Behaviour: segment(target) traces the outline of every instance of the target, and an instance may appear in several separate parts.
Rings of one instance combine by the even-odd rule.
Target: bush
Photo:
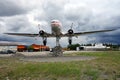
[[[71,50],[75,50],[77,49],[75,48],[80,46],[80,44],[71,44],[73,45],[68,45],[68,48]]]

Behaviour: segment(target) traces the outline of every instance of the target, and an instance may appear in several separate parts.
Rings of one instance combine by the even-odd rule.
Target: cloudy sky
[[[42,39],[40,38],[33,38],[25,37],[9,36],[2,33],[11,32],[19,32],[34,33],[38,33],[39,30],[37,26],[39,24],[41,25],[40,28],[50,33],[51,32],[50,21],[54,19],[58,19],[59,20],[62,22],[62,30],[65,34],[70,27],[71,23],[74,23],[74,27],[73,28],[74,32],[89,31],[107,29],[111,29],[120,27],[120,0],[0,0],[0,41],[8,41],[21,42],[29,44],[35,43],[40,44],[42,44]],[[86,43],[106,43],[104,42],[111,43],[120,43],[119,38],[120,40],[120,29],[117,30],[112,32],[103,33],[88,35],[80,36],[77,38],[73,38],[73,43],[81,43],[79,44]],[[52,38],[48,39],[48,45],[51,46],[55,46],[55,38]],[[66,46],[68,43],[67,38],[62,38],[60,41],[62,46]]]

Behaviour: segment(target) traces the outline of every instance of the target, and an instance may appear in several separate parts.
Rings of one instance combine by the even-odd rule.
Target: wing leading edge
[[[36,34],[26,33],[3,33],[9,35],[21,36],[34,37],[38,36],[40,34]]]
[[[117,29],[111,29],[109,30],[103,30],[93,31],[81,32],[71,34],[71,35],[67,33],[63,35],[64,37],[67,36],[77,36],[89,34],[98,33],[104,32],[108,32],[116,30]]]

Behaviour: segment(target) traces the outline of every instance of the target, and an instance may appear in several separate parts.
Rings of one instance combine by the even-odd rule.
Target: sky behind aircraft
[[[40,28],[48,32],[51,32],[50,25],[50,21],[54,19],[57,19],[61,21],[62,23],[62,32],[67,32],[67,31],[70,27],[71,23],[74,23],[73,28],[73,30],[77,32],[84,31],[88,31],[106,29],[115,28],[120,27],[120,22],[119,24],[120,18],[120,0],[75,0],[34,0],[28,1],[30,0],[20,0],[18,1],[14,0],[1,0],[0,3],[0,40],[15,41],[19,41],[29,43],[37,43],[42,44],[42,39],[40,38],[39,37],[36,41],[35,38],[31,38],[12,36],[5,35],[2,33],[9,32],[26,32],[35,33],[39,32],[37,25],[40,24],[41,26]],[[91,35],[87,35],[78,37],[78,39],[74,38],[74,43],[92,43],[97,42],[120,43],[119,38],[120,40],[120,28],[119,30],[113,31],[114,32],[95,34]],[[60,41],[62,46],[65,46],[67,42],[67,38],[62,38]],[[50,45],[54,44],[55,39],[52,38],[48,40],[48,45]]]

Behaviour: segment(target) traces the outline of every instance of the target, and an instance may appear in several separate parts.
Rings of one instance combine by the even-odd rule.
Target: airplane
[[[73,22],[71,26],[71,28],[66,32],[68,33],[63,34],[61,31],[62,23],[58,20],[52,20],[51,23],[51,29],[52,33],[48,33],[43,30],[40,30],[39,33],[35,34],[36,33],[5,33],[3,34],[14,35],[21,36],[34,37],[38,37],[36,36],[42,37],[43,43],[45,46],[47,42],[47,38],[52,37],[56,37],[56,46],[60,46],[59,39],[60,41],[61,37],[68,37],[68,41],[70,46],[72,43],[72,37],[76,37],[82,35],[95,33],[106,32],[117,30],[115,29],[101,30],[94,31],[80,32],[75,33],[72,28],[73,26]]]

